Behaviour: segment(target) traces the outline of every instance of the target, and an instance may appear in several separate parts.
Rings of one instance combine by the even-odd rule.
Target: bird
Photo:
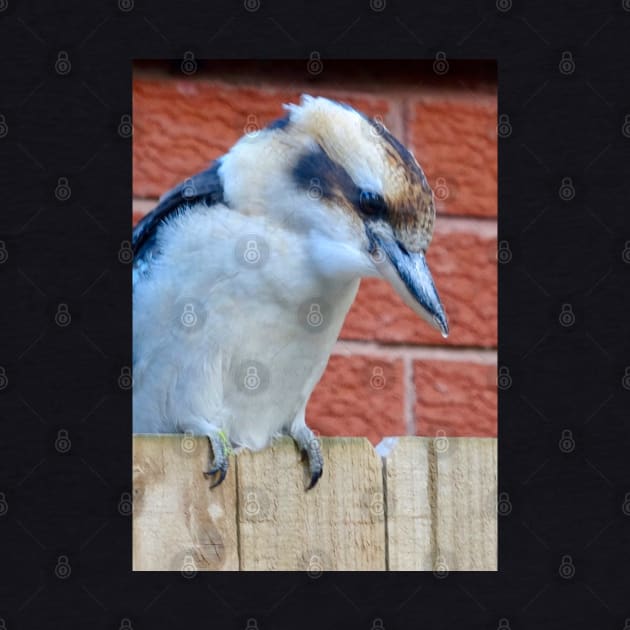
[[[231,451],[262,450],[283,434],[292,437],[306,461],[306,490],[313,488],[324,471],[320,441],[306,423],[306,407],[311,394],[323,374],[349,308],[354,300],[362,278],[384,278],[417,315],[446,337],[449,331],[447,318],[425,257],[435,225],[434,194],[416,157],[379,121],[338,100],[304,94],[297,103],[285,104],[285,114],[264,128],[250,129],[221,157],[165,194],[133,230],[133,429],[135,433],[185,433],[208,438],[211,448],[207,476],[212,478],[212,488],[225,480]]]

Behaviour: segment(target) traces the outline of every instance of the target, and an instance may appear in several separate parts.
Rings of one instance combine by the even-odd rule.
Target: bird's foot
[[[207,476],[211,476],[219,473],[218,479],[209,487],[214,488],[223,482],[227,473],[231,448],[227,437],[221,429],[208,434],[208,439],[211,447],[213,458],[210,469],[203,473]]]
[[[323,458],[319,440],[312,431],[303,425],[298,433],[292,435],[298,446],[306,457],[308,461],[310,480],[307,490],[313,489],[323,472]]]

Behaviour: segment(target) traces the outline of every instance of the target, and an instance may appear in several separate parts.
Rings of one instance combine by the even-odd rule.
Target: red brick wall
[[[387,73],[387,81],[340,72],[323,73],[316,79],[275,62],[273,73],[257,72],[243,63],[201,69],[188,78],[167,65],[145,63],[135,67],[133,91],[133,166],[134,222],[153,207],[158,197],[226,151],[251,124],[262,126],[283,114],[282,103],[297,101],[302,92],[342,99],[372,116],[380,116],[389,129],[413,150],[436,194],[438,218],[428,260],[449,318],[451,333],[446,341],[410,311],[383,280],[364,279],[325,374],[314,393],[307,410],[307,423],[323,435],[365,435],[375,444],[384,436],[404,434],[470,436],[496,436],[497,258],[497,138],[496,85],[492,79],[471,76],[470,70],[437,77],[429,71]]]

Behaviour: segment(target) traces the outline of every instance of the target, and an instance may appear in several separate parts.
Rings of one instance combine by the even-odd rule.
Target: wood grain
[[[434,527],[435,535],[435,553],[434,564],[439,565],[439,569],[451,571],[497,571],[497,471],[496,440],[489,438],[447,438],[448,446],[445,450],[438,440],[433,440],[432,451],[436,466]]]
[[[134,437],[133,458],[133,569],[137,571],[171,571],[238,570],[236,515],[236,481],[234,457],[232,457],[227,477],[221,485],[210,490],[211,480],[204,477],[203,472],[208,469],[209,444],[205,438],[182,435],[148,435]]]
[[[299,570],[316,577],[328,570],[375,570],[492,571],[497,569],[497,471],[496,438],[425,438],[412,436],[389,438],[382,459],[365,438],[323,438],[324,474],[314,489],[306,491],[309,472],[291,438],[278,439],[271,447],[256,453],[245,451],[231,457],[227,478],[222,485],[210,490],[211,481],[202,475],[208,466],[209,446],[205,438],[182,435],[135,435],[133,455],[133,569],[137,571],[179,571],[186,575],[205,570]]]
[[[300,454],[291,439],[285,437],[270,448],[256,453],[242,452],[238,457],[239,529],[239,548],[242,570],[298,570],[316,574],[326,570],[385,570],[385,536],[383,487],[381,463],[369,442],[365,438],[322,439],[322,450],[324,458],[324,474],[315,487],[306,492],[307,477],[305,464],[300,461]]]
[[[386,474],[388,565],[388,570],[409,570],[430,571],[433,567],[432,546],[431,479],[429,467],[429,455],[430,441],[410,436],[396,438],[391,451],[384,460]]]

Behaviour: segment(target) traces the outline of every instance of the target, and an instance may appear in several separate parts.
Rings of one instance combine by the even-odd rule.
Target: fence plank
[[[433,441],[436,473],[434,528],[436,541],[436,568],[451,571],[497,571],[497,473],[496,440],[492,438],[441,438]]]
[[[497,570],[497,496],[496,439],[486,438],[423,438],[411,436],[391,439],[383,462],[364,438],[326,438],[321,441],[326,471],[315,488],[307,492],[308,475],[294,442],[286,437],[260,453],[243,452],[231,458],[229,475],[221,486],[209,491],[210,481],[203,476],[208,457],[207,440],[180,435],[136,435],[134,443],[133,570],[305,570],[315,574],[325,570]]]
[[[388,438],[392,449],[384,459],[386,487],[388,564],[388,570],[409,570],[430,571],[433,567],[431,531],[431,498],[429,460],[429,449],[431,440],[408,436],[410,437]]]
[[[385,532],[382,473],[381,462],[369,442],[363,438],[326,439],[321,441],[326,470],[314,489],[305,492],[307,476],[298,450],[289,438],[277,441],[271,448],[257,453],[243,452],[238,455],[239,534],[241,570],[305,570],[315,574],[323,570],[385,570]]]
[[[182,435],[148,435],[135,437],[133,443],[133,567],[135,571],[154,570],[173,571],[214,570],[239,570],[238,557],[236,519],[236,480],[234,456],[230,459],[230,470],[223,484],[209,491],[211,481],[203,476],[202,471],[207,470],[209,446],[205,438]]]

